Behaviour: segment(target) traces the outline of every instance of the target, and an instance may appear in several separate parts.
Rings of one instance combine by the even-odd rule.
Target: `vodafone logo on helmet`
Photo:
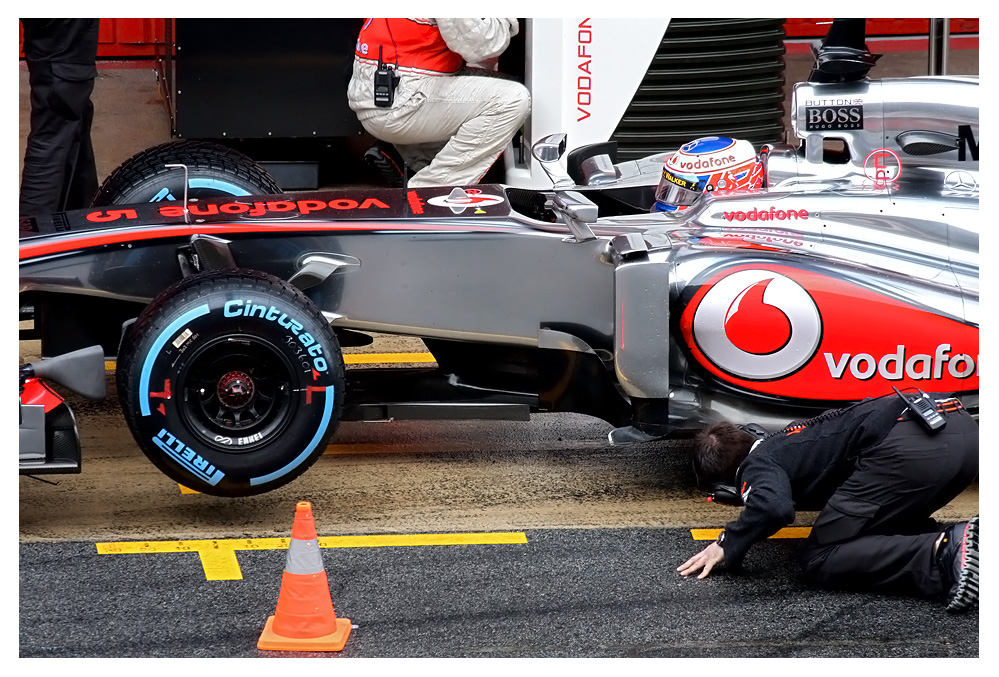
[[[807,364],[815,354],[821,340],[822,322],[817,306],[806,290],[794,280],[773,271],[752,269],[745,269],[721,279],[702,298],[693,317],[692,328],[693,337],[704,356],[720,369],[739,377],[752,380],[769,380],[787,376]]]
[[[708,174],[718,171],[731,169],[741,165],[751,159],[755,159],[755,153],[750,149],[742,148],[742,152],[738,152],[738,142],[728,137],[704,137],[683,145],[678,151],[667,160],[666,165],[679,173],[688,174]]]
[[[672,159],[668,164],[672,167],[676,167],[685,172],[705,172],[718,169],[728,168],[737,164],[734,154],[720,157],[707,157],[690,160],[679,159],[675,160]]]

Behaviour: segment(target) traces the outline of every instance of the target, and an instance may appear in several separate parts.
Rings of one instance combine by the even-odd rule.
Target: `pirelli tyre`
[[[264,169],[244,154],[220,144],[198,141],[180,141],[162,144],[140,152],[119,166],[101,185],[93,201],[93,206],[100,206],[184,200],[185,168],[168,166],[183,164],[186,168],[188,199],[215,197],[281,194],[283,190]]]
[[[116,374],[119,397],[128,424],[140,448],[159,469],[180,484],[203,493],[224,496],[245,496],[269,491],[299,477],[322,454],[339,421],[344,395],[344,362],[335,334],[317,307],[297,289],[276,277],[253,270],[212,271],[190,277],[159,294],[125,333]]]

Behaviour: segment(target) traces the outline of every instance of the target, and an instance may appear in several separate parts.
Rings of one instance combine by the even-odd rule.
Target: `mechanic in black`
[[[738,518],[727,525],[717,540],[676,569],[684,576],[695,574],[704,579],[719,562],[729,569],[738,569],[751,546],[793,522],[796,510],[820,511],[799,559],[807,580],[824,587],[874,590],[946,599],[948,611],[961,611],[978,601],[978,517],[942,530],[930,515],[958,496],[978,475],[978,425],[956,398],[932,399],[946,422],[943,428],[931,432],[899,396],[894,394],[833,410],[763,437],[724,421],[699,432],[693,460],[699,483],[706,486],[733,485],[744,506]]]
[[[21,20],[23,28],[23,49],[29,73],[31,112],[20,190],[19,215],[23,217],[88,207],[97,191],[97,169],[90,135],[94,108],[91,97],[97,72],[96,65],[99,19],[25,19]]]

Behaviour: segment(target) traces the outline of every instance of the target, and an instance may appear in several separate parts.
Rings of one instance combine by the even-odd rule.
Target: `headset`
[[[743,506],[743,502],[741,494],[735,486],[723,483],[712,483],[710,486],[710,492],[707,500],[711,502],[734,506]],[[759,425],[755,423],[748,423],[737,427],[754,437],[754,444],[764,439],[769,433]]]

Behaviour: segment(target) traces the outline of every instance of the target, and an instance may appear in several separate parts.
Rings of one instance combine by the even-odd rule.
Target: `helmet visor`
[[[691,206],[703,193],[697,189],[698,182],[690,177],[686,178],[672,173],[664,168],[655,195],[657,202],[679,207]]]

